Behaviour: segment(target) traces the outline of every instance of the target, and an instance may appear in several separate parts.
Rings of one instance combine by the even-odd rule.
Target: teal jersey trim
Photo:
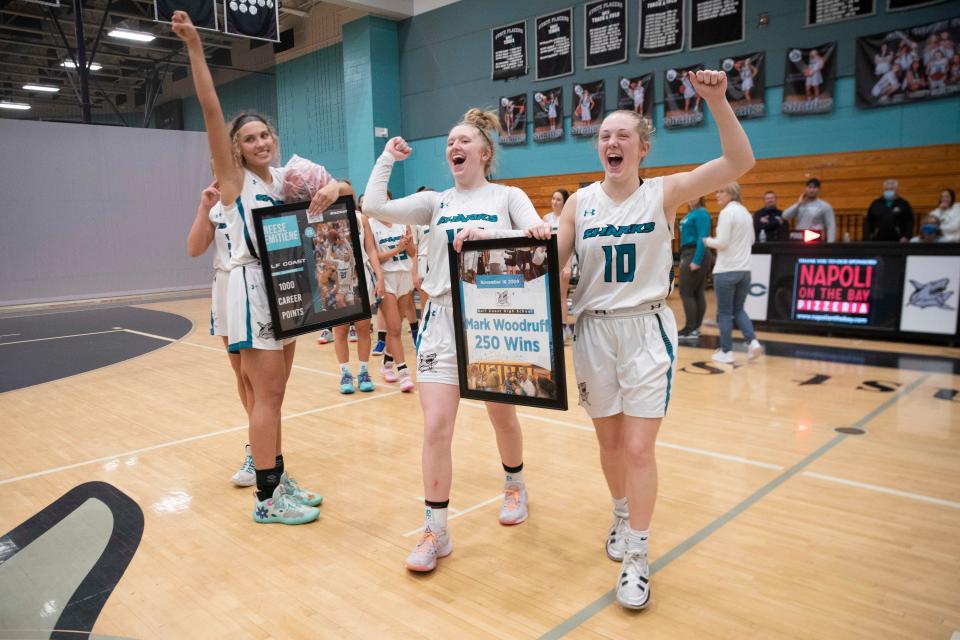
[[[666,333],[661,319],[659,314],[656,314],[656,318],[659,326],[660,334],[666,348],[670,361],[670,365],[667,372],[667,388],[665,406],[664,411],[666,412],[669,404],[672,381],[672,367],[675,359],[673,347]]]
[[[244,286],[246,313],[245,325],[246,329],[246,339],[239,342],[229,344],[228,349],[229,353],[236,353],[243,349],[248,349],[252,348],[252,326],[250,309],[249,292],[246,275],[246,267],[242,266],[242,273]]]
[[[419,347],[423,336],[427,329],[431,317],[432,303],[430,300],[428,303],[424,313],[423,325],[418,332],[417,339],[415,343],[415,352],[419,352]]]
[[[259,256],[253,242],[250,234],[245,216],[245,212],[242,204],[240,196],[238,196],[236,202],[241,219],[243,223],[244,237],[248,250],[253,257],[259,260]]]

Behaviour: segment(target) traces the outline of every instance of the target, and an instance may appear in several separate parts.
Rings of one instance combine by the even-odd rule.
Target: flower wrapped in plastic
[[[282,196],[285,202],[310,201],[319,189],[331,182],[332,178],[324,167],[297,155],[293,155],[285,166],[284,177],[282,187]]]

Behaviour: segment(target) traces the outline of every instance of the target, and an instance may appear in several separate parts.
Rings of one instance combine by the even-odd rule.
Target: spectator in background
[[[923,220],[918,234],[910,239],[910,243],[935,243],[945,241],[941,233],[937,218],[932,215],[928,215]]]
[[[707,276],[710,274],[713,263],[713,255],[705,246],[704,239],[710,235],[711,225],[710,215],[704,207],[705,199],[701,197],[697,200],[692,200],[687,203],[689,213],[680,221],[680,237],[681,253],[679,289],[685,316],[685,325],[678,333],[679,340],[696,342],[700,336],[700,329],[706,309],[705,288]]]
[[[568,314],[568,296],[575,256],[572,256],[566,265],[562,265],[560,276],[560,290],[562,310],[564,325],[564,341],[569,342],[573,336],[573,325]],[[543,217],[544,222],[550,223],[555,233],[557,232],[561,213],[564,205],[570,194],[567,190],[561,188],[554,191],[551,198],[551,211]]]
[[[940,195],[939,206],[928,214],[938,221],[940,230],[944,242],[960,242],[960,205],[956,201],[956,192],[952,189],[943,189]]]
[[[878,241],[905,242],[909,241],[913,230],[914,216],[912,209],[908,201],[899,196],[898,189],[898,181],[894,179],[886,179],[883,184],[883,195],[871,203],[865,216],[863,237],[864,241]]]
[[[783,211],[777,208],[776,195],[773,191],[767,191],[764,195],[764,206],[753,213],[756,239],[759,242],[785,239],[789,232],[789,224],[782,219]],[[761,239],[761,230],[764,234]]]
[[[819,198],[819,192],[821,184],[820,179],[812,178],[807,181],[805,190],[796,203],[785,210],[782,217],[785,221],[797,217],[795,228],[799,231],[810,229],[825,233],[827,242],[834,242],[836,233],[835,216],[832,206],[827,202]]]

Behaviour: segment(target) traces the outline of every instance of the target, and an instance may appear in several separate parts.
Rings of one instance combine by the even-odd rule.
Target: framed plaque
[[[516,404],[560,410],[567,410],[567,402],[557,243],[555,234],[548,241],[523,237],[465,242],[459,253],[448,245],[461,397],[492,402]]]
[[[341,197],[323,212],[312,216],[307,213],[309,201],[254,209],[253,214],[271,317],[273,334],[278,340],[370,317],[371,312],[353,197],[348,195]]]

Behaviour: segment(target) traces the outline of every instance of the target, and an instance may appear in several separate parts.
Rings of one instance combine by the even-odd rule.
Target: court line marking
[[[43,341],[65,339],[92,335],[96,335],[119,332],[122,329],[112,329],[101,331],[84,333],[49,337],[16,341],[4,342],[0,342],[0,346],[37,342],[38,341]],[[20,335],[18,334],[10,334],[13,335]]]
[[[960,509],[960,502],[953,501],[900,490],[874,484],[860,482],[829,475],[812,472],[803,472],[804,476],[844,485],[922,502],[958,509]]]
[[[248,429],[248,425],[239,426],[226,428],[211,432],[188,437],[97,458],[30,473],[6,479],[0,479],[0,486],[59,472],[139,454],[206,439],[224,434]],[[359,398],[284,416],[280,419],[285,421],[334,409],[400,394],[402,392],[398,390],[361,398]]]
[[[743,457],[662,441],[658,439],[656,444],[665,448],[678,450],[698,455],[720,459],[773,470],[782,470],[786,467],[781,465],[754,460]],[[594,427],[525,412],[518,412],[517,416],[571,429],[594,433]],[[485,409],[483,404],[463,401],[461,404],[470,408]]]
[[[469,513],[499,500],[503,500],[503,492],[493,497],[470,507],[448,517],[448,521]],[[403,537],[410,537],[423,531],[423,525],[404,534]]]
[[[792,466],[762,486],[749,496],[650,564],[650,572],[651,576],[664,568],[783,484],[849,437],[847,434],[837,433],[834,437]],[[540,636],[540,640],[553,640],[561,638],[587,621],[616,600],[615,589],[607,592],[559,624]],[[918,387],[929,378],[930,374],[925,374],[901,389],[897,393],[852,425],[862,427]]]
[[[19,333],[12,333],[10,334],[0,334],[0,338],[6,337],[10,337],[22,335]]]

